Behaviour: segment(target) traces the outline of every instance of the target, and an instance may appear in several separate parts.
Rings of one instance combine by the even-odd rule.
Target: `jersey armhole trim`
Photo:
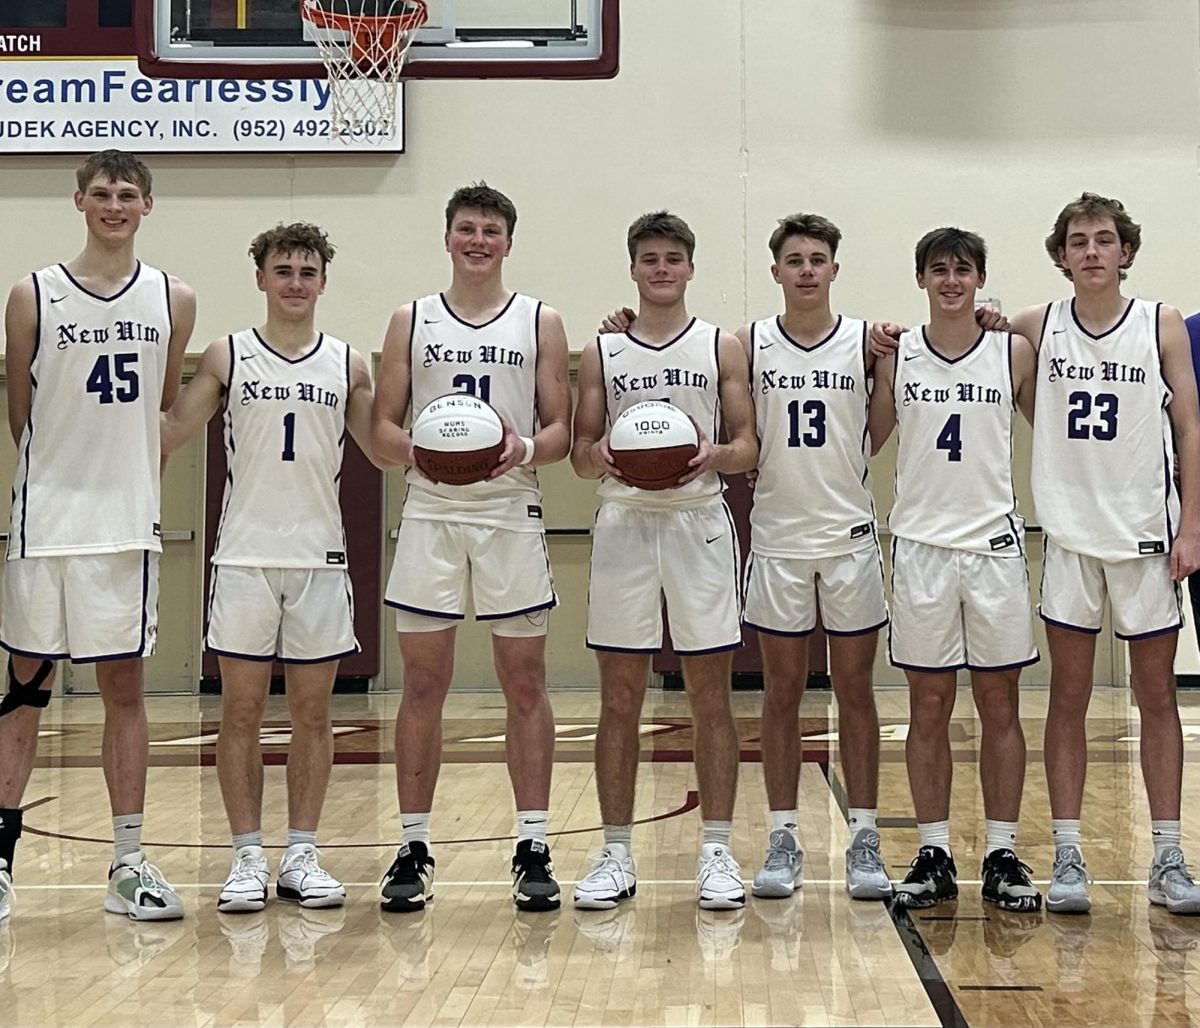
[[[167,319],[169,331],[168,345],[170,337],[174,335],[174,322],[170,291],[170,277],[164,272],[162,272],[163,278]]]
[[[1046,331],[1051,313],[1055,305],[1053,302],[1047,304],[1044,312],[1038,341],[1039,351],[1045,340]]]

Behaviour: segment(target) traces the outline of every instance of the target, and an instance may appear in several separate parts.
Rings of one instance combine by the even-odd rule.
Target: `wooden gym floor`
[[[807,746],[799,808],[807,882],[794,901],[749,901],[743,912],[698,912],[692,895],[699,826],[686,705],[680,694],[652,692],[647,700],[634,841],[640,876],[637,898],[612,912],[574,912],[569,888],[601,841],[590,754],[598,701],[594,691],[556,694],[559,745],[551,809],[554,858],[566,901],[555,914],[517,915],[508,896],[512,813],[503,758],[503,707],[495,693],[456,693],[447,706],[446,756],[433,821],[438,869],[436,902],[422,915],[383,915],[376,886],[399,836],[390,751],[395,695],[336,698],[337,760],[320,836],[324,865],[348,885],[348,904],[342,910],[306,911],[274,900],[259,915],[216,915],[215,898],[231,859],[212,757],[220,700],[208,697],[151,698],[152,744],[146,836],[151,858],[177,886],[189,908],[183,922],[138,925],[101,909],[111,825],[99,761],[99,701],[56,700],[45,714],[40,762],[27,791],[26,831],[17,854],[17,908],[0,932],[0,1025],[306,1026],[477,1025],[1056,1025],[1189,1025],[1200,1022],[1200,919],[1175,918],[1147,904],[1148,816],[1137,761],[1137,716],[1126,690],[1097,689],[1090,712],[1091,763],[1084,814],[1086,854],[1095,881],[1091,916],[1009,915],[981,906],[977,885],[984,826],[975,765],[978,730],[967,693],[961,691],[953,728],[956,771],[951,829],[962,894],[957,904],[894,917],[882,903],[852,903],[842,889],[845,825],[829,694],[811,692],[802,708]],[[881,830],[893,878],[901,877],[917,846],[902,757],[907,708],[904,690],[879,690],[882,727]],[[755,694],[734,695],[743,747],[734,847],[748,879],[761,859],[766,833]],[[1046,693],[1032,688],[1021,693],[1030,762],[1019,852],[1044,882],[1052,858],[1040,747]],[[262,742],[267,756],[265,829],[275,863],[285,830],[284,767],[288,735],[282,698],[272,698]],[[1200,853],[1195,811],[1200,809],[1200,695],[1180,695],[1188,732],[1184,803],[1185,852]]]

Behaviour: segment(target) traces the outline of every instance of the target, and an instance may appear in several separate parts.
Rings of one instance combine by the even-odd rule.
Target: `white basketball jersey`
[[[537,430],[536,373],[538,354],[538,322],[542,301],[515,293],[501,312],[480,326],[461,319],[438,293],[413,302],[413,329],[410,345],[412,393],[411,410],[414,417],[432,400],[450,393],[467,393],[490,403],[519,436],[532,437]],[[525,531],[543,531],[541,497],[536,472],[529,466],[516,466],[500,478],[461,486],[434,484],[411,467],[407,473],[408,490],[402,514],[406,518],[455,521]]]
[[[292,359],[276,351],[252,328],[229,336],[230,374],[223,416],[227,473],[221,519],[212,561],[216,565],[301,569],[346,566],[345,539],[338,500],[349,384],[350,348],[345,342],[322,333],[307,354]]]
[[[1047,534],[1062,548],[1110,562],[1169,552],[1179,520],[1179,502],[1173,479],[1173,442],[1167,406],[1173,396],[1161,373],[1157,303],[1134,299],[1117,325],[1099,336],[1091,335],[1076,319],[1073,300],[1061,300],[1049,305],[1040,343],[1032,463],[1032,487],[1038,517]]]
[[[1016,510],[1011,471],[1015,409],[1011,364],[1011,334],[1002,332],[983,332],[973,348],[951,360],[934,351],[922,326],[902,334],[896,356],[894,390],[899,433],[895,503],[887,524],[895,536],[934,546],[1009,557],[1022,555],[1024,522]]]
[[[829,335],[807,348],[788,335],[778,317],[752,323],[750,373],[760,451],[751,520],[751,550],[768,557],[811,558],[843,555],[876,543],[874,510],[867,471],[867,391],[865,360],[867,323],[840,316]]]
[[[625,409],[645,400],[664,400],[687,412],[712,442],[716,443],[720,429],[718,337],[721,331],[715,326],[695,318],[673,340],[661,345],[648,344],[631,333],[600,334],[597,341],[606,396],[606,416],[608,428]],[[711,502],[724,491],[718,472],[710,471],[679,488],[652,491],[631,487],[605,477],[597,490],[600,498],[643,507],[674,508],[701,506]]]
[[[62,264],[50,266],[33,274],[39,326],[31,365],[32,401],[29,419],[21,435],[14,481],[8,558],[118,552],[139,549],[161,552],[160,503],[160,409],[172,327],[167,275],[140,262],[126,285],[111,297],[94,295],[77,282]]]

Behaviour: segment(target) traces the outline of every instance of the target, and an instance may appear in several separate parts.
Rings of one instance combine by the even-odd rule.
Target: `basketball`
[[[609,437],[609,448],[615,465],[628,483],[642,489],[659,490],[675,487],[688,469],[688,463],[697,455],[699,448],[699,435],[697,427],[689,416],[677,407],[665,401],[645,401],[634,405],[622,412],[613,424]]]
[[[412,434],[416,466],[437,483],[452,485],[466,485],[486,479],[499,463],[503,445],[503,425],[497,412],[484,401],[466,394],[448,394],[432,401],[413,419]]]

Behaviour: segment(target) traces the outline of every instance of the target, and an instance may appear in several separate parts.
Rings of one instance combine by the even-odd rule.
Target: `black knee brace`
[[[53,670],[53,662],[44,659],[29,683],[22,683],[17,680],[14,671],[12,660],[10,655],[7,666],[8,678],[8,690],[0,702],[0,718],[23,706],[38,708],[46,708],[52,696],[50,690],[39,688]]]

